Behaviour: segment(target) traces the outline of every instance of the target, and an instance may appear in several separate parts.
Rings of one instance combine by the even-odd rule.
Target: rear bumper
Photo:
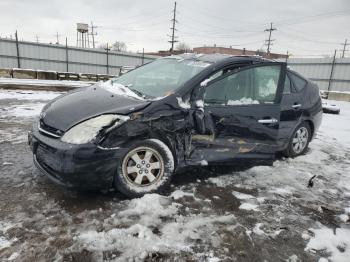
[[[63,142],[59,139],[50,137],[40,132],[35,123],[32,130],[28,135],[28,142],[33,153],[33,158],[35,166],[44,174],[53,181],[58,184],[68,187],[84,189],[103,189],[110,188],[113,183],[114,176],[118,166],[119,160],[125,153],[127,149],[117,149],[109,150],[101,148],[94,144],[90,143],[82,145],[74,145]]]

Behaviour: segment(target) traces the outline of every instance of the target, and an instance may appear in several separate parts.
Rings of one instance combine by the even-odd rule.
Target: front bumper
[[[33,126],[32,131],[28,133],[28,142],[32,150],[34,163],[39,170],[56,183],[64,186],[85,189],[104,189],[112,187],[114,177],[120,158],[126,153],[127,149],[120,148],[116,149],[104,149],[92,143],[77,145],[70,144],[63,142],[58,138],[53,138],[39,131],[36,122]]]

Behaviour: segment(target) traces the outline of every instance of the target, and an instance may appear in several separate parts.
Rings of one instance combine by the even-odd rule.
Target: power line
[[[177,3],[175,1],[174,5],[173,14],[173,19],[171,20],[172,22],[172,27],[170,28],[172,32],[171,39],[171,40],[167,42],[171,43],[171,47],[170,52],[173,52],[174,48],[174,43],[178,42],[179,41],[175,40],[176,36],[175,35],[176,28],[175,27],[176,23],[178,23],[178,21],[176,19],[176,7]]]
[[[324,45],[335,45],[340,43],[338,42],[333,42],[325,41],[314,39],[309,38],[302,35],[294,34],[295,33],[286,32],[282,30],[279,30],[279,32],[286,36],[291,37],[293,39],[297,39],[295,40],[302,41],[311,42]]]
[[[267,52],[269,55],[270,51],[270,48],[272,44],[273,41],[275,41],[271,39],[272,31],[278,30],[276,29],[278,28],[273,28],[273,23],[270,23],[270,28],[265,29],[264,31],[269,32],[269,37],[267,41],[266,39],[267,47]]]
[[[344,58],[345,56],[345,52],[349,50],[346,50],[346,46],[350,44],[347,43],[347,39],[345,39],[345,41],[343,45],[342,56],[340,57]]]
[[[303,23],[313,21],[320,19],[329,18],[336,16],[345,16],[349,14],[350,10],[350,9],[345,10],[335,11],[333,12],[321,13],[314,15],[288,19],[277,21],[278,26],[291,25]]]

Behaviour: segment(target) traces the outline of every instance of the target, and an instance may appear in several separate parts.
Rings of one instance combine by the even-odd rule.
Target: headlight
[[[105,126],[109,130],[123,123],[129,119],[128,116],[109,114],[105,114],[107,115],[102,115],[85,121],[73,127],[66,132],[60,140],[67,143],[76,144],[82,144],[87,143],[93,140]]]

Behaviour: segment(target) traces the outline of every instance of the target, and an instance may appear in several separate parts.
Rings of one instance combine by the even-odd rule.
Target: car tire
[[[172,153],[167,145],[158,139],[148,139],[134,143],[129,150],[121,159],[115,177],[114,182],[116,189],[125,195],[131,198],[139,197],[149,193],[161,193],[166,189],[170,182],[174,172],[174,158]]]
[[[309,143],[311,139],[311,130],[309,124],[305,122],[302,122],[294,131],[291,137],[287,148],[284,152],[284,155],[288,157],[296,157],[303,154],[307,151]]]

